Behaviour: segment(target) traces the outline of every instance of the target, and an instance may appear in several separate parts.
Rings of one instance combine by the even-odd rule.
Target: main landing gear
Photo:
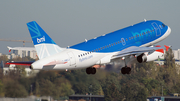
[[[86,73],[89,74],[95,74],[96,72],[96,68],[92,67],[88,67],[90,68],[86,68]]]
[[[125,67],[122,67],[121,69],[121,73],[124,74],[130,74],[131,72],[131,68],[129,67],[127,67],[125,59],[125,57],[121,58],[123,59],[125,63]]]
[[[124,74],[130,74],[131,72],[131,68],[126,66],[122,68],[121,69],[121,73]]]

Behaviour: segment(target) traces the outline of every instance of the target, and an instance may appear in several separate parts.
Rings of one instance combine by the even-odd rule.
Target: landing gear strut
[[[92,67],[88,67],[90,68],[86,68],[86,73],[89,74],[95,74],[96,72],[96,68]]]

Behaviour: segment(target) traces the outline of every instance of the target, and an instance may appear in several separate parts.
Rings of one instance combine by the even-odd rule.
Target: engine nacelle
[[[156,51],[154,51],[154,52],[148,55],[147,58],[147,62],[156,60],[160,58],[160,59],[164,59],[164,53]]]
[[[144,54],[142,54],[137,57],[137,61],[140,63],[145,62],[147,62],[147,58],[146,54],[142,53]]]
[[[137,57],[137,61],[140,63],[144,62],[148,62],[156,60],[160,58],[163,59],[164,57],[164,53],[157,51],[152,52],[154,53],[148,54],[144,54],[144,53],[140,55]]]

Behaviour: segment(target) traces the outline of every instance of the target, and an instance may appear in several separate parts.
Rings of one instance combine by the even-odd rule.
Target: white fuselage
[[[104,53],[96,52],[91,52],[83,51],[75,49],[68,48],[58,53],[53,55],[39,60],[35,62],[31,65],[33,69],[37,69],[42,70],[40,69],[50,70],[54,69],[59,70],[74,69],[87,68],[97,64],[105,64],[110,62],[112,55],[118,52],[119,51],[115,52]],[[164,35],[159,38],[156,39],[148,43],[144,44],[140,45],[144,47],[146,46],[149,46],[157,43],[164,39],[170,34],[171,30],[168,26],[168,30],[164,33]]]

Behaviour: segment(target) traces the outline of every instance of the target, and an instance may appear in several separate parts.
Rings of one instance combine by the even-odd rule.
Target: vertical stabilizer
[[[28,23],[27,22],[27,26],[28,28],[33,42],[39,58],[40,59],[53,55],[62,51],[63,49],[56,44],[46,33],[35,21],[33,21]]]

